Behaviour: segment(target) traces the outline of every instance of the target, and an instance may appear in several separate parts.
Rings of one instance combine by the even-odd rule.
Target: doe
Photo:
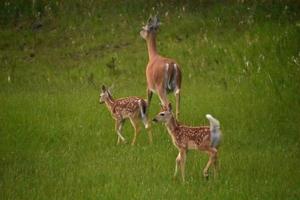
[[[99,102],[100,104],[105,103],[112,116],[115,120],[115,127],[118,137],[117,144],[119,144],[121,140],[125,143],[125,139],[122,135],[122,129],[125,119],[129,118],[131,123],[135,130],[134,137],[131,143],[133,146],[136,141],[137,135],[139,135],[140,131],[139,121],[142,121],[146,129],[148,129],[148,122],[146,113],[147,111],[147,104],[145,100],[141,98],[135,96],[122,98],[118,99],[113,99],[113,98],[109,90],[103,85],[101,89]],[[149,138],[149,142],[152,143],[152,135],[150,130],[147,130]]]
[[[147,24],[143,26],[140,32],[141,37],[146,40],[148,51],[149,60],[147,66],[146,70],[147,86],[147,98],[148,106],[150,106],[151,99],[153,94],[153,92],[158,94],[160,100],[163,105],[168,105],[169,102],[167,98],[167,94],[171,92],[175,92],[176,112],[176,117],[178,120],[180,100],[181,78],[181,71],[179,66],[175,60],[169,58],[163,57],[159,55],[156,49],[156,35],[160,25],[159,19],[155,16],[154,18],[150,17]]]
[[[185,179],[185,168],[186,154],[189,149],[192,149],[206,152],[209,156],[209,160],[206,166],[203,171],[203,176],[207,178],[208,176],[208,170],[212,163],[214,167],[214,173],[216,176],[217,155],[218,151],[217,149],[220,142],[221,135],[220,124],[218,120],[214,118],[209,114],[206,115],[206,118],[210,121],[210,126],[206,126],[192,127],[179,124],[173,116],[171,107],[171,103],[166,107],[162,107],[162,111],[152,120],[155,122],[163,122],[167,128],[168,132],[172,139],[174,146],[180,151],[176,159],[176,163],[174,176],[175,178],[177,174],[178,168],[180,168],[183,182]]]

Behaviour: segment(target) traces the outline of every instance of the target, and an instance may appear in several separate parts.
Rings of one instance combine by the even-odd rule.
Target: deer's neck
[[[147,40],[147,44],[148,52],[149,60],[152,60],[158,55],[156,47],[156,35],[154,34],[150,34],[150,36]]]
[[[170,134],[175,135],[176,133],[176,131],[174,130],[176,130],[178,125],[174,117],[173,117],[167,122],[165,123],[167,124],[165,124],[170,133]]]
[[[109,109],[112,113],[114,108],[115,102],[112,98],[111,98],[110,98],[106,100],[105,103],[108,109]]]

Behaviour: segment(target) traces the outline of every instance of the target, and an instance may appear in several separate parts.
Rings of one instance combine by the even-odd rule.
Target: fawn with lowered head
[[[112,116],[115,120],[115,127],[118,137],[117,144],[119,144],[121,140],[125,143],[125,139],[122,135],[122,129],[125,119],[129,118],[131,123],[135,130],[134,137],[131,144],[134,145],[136,141],[136,139],[140,132],[139,122],[142,121],[146,129],[148,129],[148,123],[146,112],[147,112],[147,104],[145,100],[141,98],[133,96],[134,97],[128,97],[117,99],[113,99],[113,98],[109,90],[103,85],[100,94],[100,98],[99,100],[100,104],[105,103]],[[148,130],[149,142],[152,143],[152,133]]]
[[[171,92],[175,92],[176,110],[176,117],[178,120],[180,100],[181,78],[181,71],[179,66],[175,60],[169,58],[163,57],[159,55],[156,49],[156,34],[159,28],[160,24],[159,19],[155,16],[154,18],[150,17],[147,24],[143,26],[140,32],[141,37],[146,40],[148,51],[149,60],[147,66],[146,70],[147,86],[147,97],[148,107],[150,104],[153,92],[157,93],[162,104],[167,106],[169,102],[167,98],[167,94]]]
[[[220,122],[207,113],[206,118],[210,121],[210,126],[204,126],[192,127],[183,125],[178,123],[172,114],[171,103],[166,106],[162,107],[162,109],[153,120],[155,122],[163,122],[167,128],[168,132],[172,139],[174,145],[179,151],[176,161],[174,177],[177,175],[178,168],[180,168],[183,181],[185,180],[185,168],[186,154],[188,150],[192,149],[206,152],[209,156],[209,160],[206,166],[203,171],[203,176],[208,178],[208,169],[213,163],[215,175],[216,174],[218,146],[220,142],[221,137]]]

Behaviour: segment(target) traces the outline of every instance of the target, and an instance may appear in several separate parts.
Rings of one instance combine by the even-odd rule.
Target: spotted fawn
[[[137,97],[128,97],[117,99],[113,99],[113,98],[109,90],[103,85],[101,89],[99,102],[100,104],[105,103],[106,106],[115,120],[115,127],[118,137],[117,144],[119,144],[121,140],[125,143],[125,139],[122,135],[122,128],[125,120],[129,118],[132,125],[134,129],[134,137],[131,143],[133,146],[136,142],[136,139],[140,132],[139,122],[142,121],[146,129],[148,129],[148,122],[146,114],[147,110],[147,104],[145,100],[141,98]],[[149,142],[152,143],[152,135],[150,130],[147,130],[149,138]]]
[[[204,126],[192,127],[180,124],[173,116],[172,112],[171,103],[166,106],[162,107],[161,113],[160,111],[153,120],[155,122],[160,122],[164,123],[172,140],[174,145],[179,151],[176,161],[174,177],[177,175],[178,168],[180,168],[183,182],[185,179],[185,168],[186,154],[188,150],[192,149],[206,152],[209,156],[209,160],[205,167],[203,171],[203,176],[208,178],[208,170],[212,163],[214,167],[214,174],[216,174],[218,146],[219,146],[221,135],[220,125],[219,121],[208,114],[206,116],[210,123],[210,126]]]

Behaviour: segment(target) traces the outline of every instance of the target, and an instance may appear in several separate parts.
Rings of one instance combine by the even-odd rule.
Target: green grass
[[[300,199],[300,156],[300,123],[300,5],[292,2],[238,3],[218,3],[209,1],[182,3],[174,1],[158,3],[154,1],[144,2],[91,1],[87,3],[79,0],[60,3],[38,1],[35,11],[26,1],[13,1],[0,8],[0,199],[285,199]],[[147,61],[146,45],[139,35],[139,30],[150,13],[159,13],[163,24],[158,36],[158,48],[161,54],[174,58],[180,63],[183,71],[181,121],[193,125],[206,124],[205,113],[211,113],[220,120],[224,136],[220,151],[221,169],[218,178],[207,181],[200,176],[208,158],[205,154],[191,151],[187,156],[186,183],[172,179],[177,153],[163,125],[153,125],[154,144],[149,145],[147,135],[144,129],[133,148],[128,144],[117,146],[113,120],[106,108],[98,103],[100,84],[114,85],[113,94],[117,97],[136,95],[145,96],[146,81],[144,73]],[[32,31],[31,26],[40,10],[43,27]],[[127,121],[123,135],[131,142],[133,129]],[[159,109],[158,99],[155,95],[149,116],[154,116]],[[113,56],[116,60],[116,69],[112,70],[107,67]],[[170,99],[174,102],[174,97],[170,95]]]

